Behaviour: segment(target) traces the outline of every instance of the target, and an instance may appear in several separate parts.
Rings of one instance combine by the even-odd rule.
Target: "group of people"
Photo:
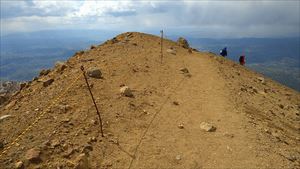
[[[220,52],[220,55],[224,57],[228,56],[227,55],[227,47],[223,48]],[[245,56],[243,55],[242,54],[239,58],[240,65],[245,65]]]

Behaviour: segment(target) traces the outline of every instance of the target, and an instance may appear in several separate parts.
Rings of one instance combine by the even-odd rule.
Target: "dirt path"
[[[136,159],[131,163],[131,168],[218,168],[222,166],[222,168],[234,167],[235,168],[256,168],[267,167],[271,159],[264,157],[259,157],[259,152],[256,151],[261,148],[255,140],[256,134],[254,130],[248,130],[246,126],[246,122],[235,108],[230,95],[227,91],[224,80],[219,75],[217,69],[207,56],[184,57],[186,65],[192,74],[192,78],[187,78],[180,85],[175,93],[171,95],[169,101],[164,106],[157,116],[138,149],[136,155]],[[216,132],[205,132],[200,129],[200,122],[209,122],[214,124],[217,128]],[[172,101],[179,101],[179,106],[172,105]],[[177,125],[184,124],[184,129],[179,129]],[[159,164],[157,161],[163,161]]]

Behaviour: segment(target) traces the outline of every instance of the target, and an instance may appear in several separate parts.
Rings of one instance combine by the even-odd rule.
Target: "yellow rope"
[[[61,99],[61,97],[65,96],[68,90],[78,81],[81,76],[81,73],[80,76],[79,76],[66,88],[64,92],[62,92],[59,96],[52,100],[51,104],[47,107],[45,111],[44,111],[35,119],[33,123],[32,123],[23,131],[10,143],[9,142],[8,146],[3,149],[0,155],[1,158],[9,149],[11,149],[14,145],[18,144],[17,143],[21,138],[22,137],[36,125],[39,121],[48,111],[54,105]]]

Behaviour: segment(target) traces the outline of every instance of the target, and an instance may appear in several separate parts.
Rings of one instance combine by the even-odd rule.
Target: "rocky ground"
[[[78,52],[65,63],[57,63],[54,69],[41,71],[40,76],[22,87],[21,91],[12,98],[10,102],[0,108],[0,168],[189,168],[300,168],[300,122],[300,94],[244,67],[214,54],[195,51],[182,39],[177,43],[164,39],[163,44],[163,59],[161,60],[160,37],[141,33],[125,33],[98,46],[92,46],[90,50]],[[81,66],[85,66],[86,74],[102,117],[104,137],[101,136],[100,123],[81,70]]]

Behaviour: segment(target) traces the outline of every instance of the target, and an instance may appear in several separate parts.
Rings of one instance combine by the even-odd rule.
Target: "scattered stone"
[[[76,55],[80,55],[84,54],[84,51],[79,51],[74,54]]]
[[[55,139],[51,141],[51,147],[53,147],[54,148],[59,146],[60,144],[60,140],[56,139]]]
[[[93,151],[93,149],[92,145],[88,144],[87,144],[83,147],[82,152],[84,153],[88,153],[89,151]]]
[[[128,86],[124,86],[120,88],[120,94],[123,96],[129,97],[133,97],[133,94],[131,90]]]
[[[75,149],[68,149],[63,155],[64,158],[69,158],[75,151]]]
[[[44,69],[40,71],[39,76],[44,76],[50,73],[52,71],[49,69]]]
[[[2,142],[0,139],[0,148],[1,150],[4,146],[3,140]]]
[[[282,109],[284,109],[284,105],[282,104],[277,105]]]
[[[184,129],[184,124],[180,123],[178,126],[179,129]]]
[[[257,78],[263,85],[265,83],[265,79],[262,77],[257,77]]]
[[[102,74],[100,70],[101,69],[99,69],[95,67],[92,67],[87,70],[87,74],[89,77],[98,78],[98,79],[102,78]]]
[[[13,116],[11,115],[4,115],[0,117],[0,122],[5,119]]]
[[[178,161],[181,160],[181,155],[176,155],[176,158],[174,158]]]
[[[83,153],[78,156],[77,157],[74,163],[75,163],[75,164],[74,168],[77,169],[86,169],[90,168],[88,158],[86,154],[84,153]]]
[[[176,51],[173,49],[167,49],[167,52],[170,53],[174,55],[176,55]]]
[[[213,132],[216,131],[216,127],[211,124],[206,122],[202,122],[200,125],[200,128],[205,131],[209,132]]]
[[[20,90],[24,89],[27,85],[27,83],[25,81],[24,83],[20,83]]]
[[[62,72],[63,70],[67,68],[67,66],[64,62],[58,61],[57,63],[56,61],[55,67],[57,72]]]
[[[231,134],[227,132],[226,132],[222,134],[224,135],[224,136],[229,138],[233,138],[234,136],[234,134]]]
[[[96,137],[92,136],[94,137],[90,137],[89,140],[89,142],[96,142],[97,141]]]
[[[189,48],[189,44],[188,44],[187,40],[182,37],[181,37],[177,40],[177,44],[182,47],[188,49]]]
[[[180,104],[176,101],[173,101],[174,106],[175,105],[179,105]]]
[[[24,167],[24,165],[22,161],[19,161],[15,163],[15,169],[23,169]]]
[[[40,154],[41,154],[40,150],[33,148],[29,150],[28,150],[25,155],[25,159],[32,163],[37,163],[41,162]]]
[[[50,85],[54,82],[54,79],[50,78],[52,79],[49,79],[43,82],[43,86],[46,87]]]
[[[187,68],[181,68],[180,71],[186,74],[190,72],[189,71]]]
[[[227,145],[226,148],[228,150],[232,152],[233,151],[232,148]]]
[[[119,144],[118,139],[119,138],[112,138],[108,141],[114,144],[118,144],[117,145]]]

